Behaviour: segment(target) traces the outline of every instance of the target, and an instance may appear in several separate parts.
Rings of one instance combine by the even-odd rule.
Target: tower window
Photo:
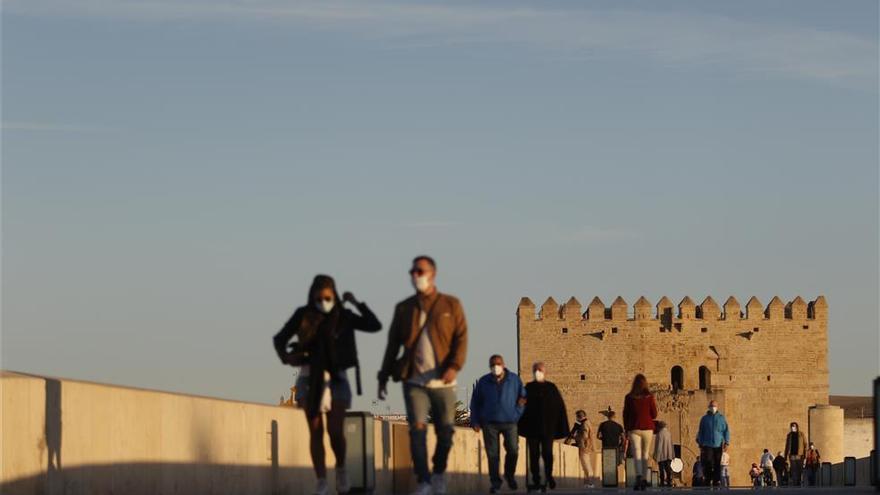
[[[683,368],[680,366],[674,366],[671,371],[671,383],[673,392],[677,392],[683,389],[684,375]]]
[[[580,378],[581,381],[585,381],[586,379],[586,375],[581,373]]]
[[[699,369],[699,390],[711,390],[711,372],[708,367],[702,365]]]
[[[568,332],[568,328],[563,326],[562,331],[563,334],[567,334]]]

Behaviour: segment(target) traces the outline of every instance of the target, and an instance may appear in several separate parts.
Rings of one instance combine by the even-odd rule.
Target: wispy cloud
[[[543,4],[538,7],[522,7],[501,2],[475,5],[406,2],[249,0],[6,0],[3,5],[7,13],[101,17],[159,21],[174,19],[252,21],[298,23],[311,28],[341,30],[374,39],[391,39],[398,43],[433,44],[469,44],[482,43],[521,44],[555,51],[571,57],[608,57],[626,53],[642,54],[662,64],[709,64],[738,72],[752,72],[825,81],[845,86],[876,87],[878,50],[876,40],[846,32],[825,31],[803,26],[745,21],[722,16],[692,13],[666,13],[631,10],[605,10],[571,7],[553,8]]]
[[[87,133],[98,133],[111,132],[113,129],[92,126],[88,126],[37,122],[2,121],[2,131],[46,132],[64,132]]]

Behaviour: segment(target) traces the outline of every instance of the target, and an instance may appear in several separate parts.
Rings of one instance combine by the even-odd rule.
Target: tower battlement
[[[800,295],[785,303],[776,295],[765,307],[755,295],[748,299],[744,310],[736,298],[731,295],[721,307],[711,296],[705,297],[700,304],[696,304],[689,296],[684,296],[676,307],[665,295],[653,306],[643,295],[632,305],[632,309],[622,297],[618,296],[610,306],[606,306],[599,297],[594,297],[585,310],[576,297],[572,296],[563,305],[559,305],[553,297],[548,297],[538,309],[529,297],[522,297],[517,308],[517,315],[520,320],[547,320],[570,321],[575,320],[598,321],[604,320],[623,321],[661,320],[665,319],[711,321],[772,320],[790,320],[794,321],[827,320],[827,303],[825,297],[821,295],[807,304]]]

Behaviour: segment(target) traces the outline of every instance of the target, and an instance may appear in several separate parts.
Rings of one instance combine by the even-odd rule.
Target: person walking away
[[[700,455],[704,468],[707,485],[719,487],[721,475],[720,464],[723,448],[729,446],[730,440],[728,424],[725,417],[718,409],[717,401],[711,400],[706,413],[701,419],[696,440],[700,448]]]
[[[565,403],[556,385],[546,379],[546,366],[540,361],[532,366],[534,380],[526,385],[527,400],[524,412],[518,424],[519,434],[526,438],[529,461],[528,465],[532,480],[528,487],[529,491],[555,489],[556,482],[552,475],[553,461],[553,439],[564,439],[568,433],[568,421]],[[541,473],[539,467],[540,459],[544,464],[544,483],[541,482]]]
[[[592,425],[583,409],[576,411],[576,420],[567,437],[565,443],[577,446],[579,455],[579,459],[584,475],[584,488],[594,488],[594,473],[592,464],[594,453],[594,447]]]
[[[806,452],[806,440],[804,435],[800,430],[797,422],[790,422],[790,431],[787,435],[785,449],[785,457],[789,463],[789,486],[801,486],[802,482],[802,473],[804,462],[804,456]]]
[[[404,400],[410,432],[410,447],[418,485],[415,493],[419,495],[441,495],[447,492],[446,471],[449,452],[453,444],[457,375],[465,363],[468,333],[464,311],[458,299],[451,295],[440,293],[435,286],[436,263],[430,256],[415,257],[409,272],[416,294],[397,304],[388,334],[388,341],[378,376],[378,399],[385,400],[389,378],[402,382]],[[429,472],[427,450],[427,427],[429,414],[433,421],[437,440],[433,457],[433,470]]]
[[[783,486],[787,485],[788,479],[788,468],[787,463],[782,451],[779,451],[774,459],[772,464],[775,472],[776,478],[777,486]]]
[[[625,396],[623,415],[624,423],[634,460],[636,472],[635,490],[644,490],[647,486],[648,459],[650,455],[654,428],[654,421],[658,414],[656,402],[654,396],[650,393],[647,380],[643,374],[637,374],[634,378],[630,392]]]
[[[502,356],[497,354],[490,357],[489,364],[490,372],[479,379],[474,387],[470,405],[470,422],[473,429],[478,433],[482,431],[487,459],[490,482],[490,493],[496,493],[501,489],[502,479],[499,473],[500,452],[499,447],[499,435],[503,436],[505,453],[504,470],[504,478],[511,490],[516,490],[518,486],[515,477],[515,473],[518,457],[518,442],[517,423],[522,415],[526,401],[526,390],[518,375],[507,369]]]
[[[318,275],[313,280],[306,305],[298,308],[284,326],[273,338],[274,347],[282,363],[301,368],[295,384],[296,390],[294,400],[305,411],[310,435],[310,455],[317,480],[314,494],[321,495],[329,493],[326,475],[324,440],[324,414],[326,414],[326,427],[336,462],[336,489],[338,493],[346,493],[351,489],[345,465],[346,447],[343,426],[345,411],[351,407],[352,395],[346,372],[347,368],[356,367],[358,381],[358,393],[360,393],[359,367],[355,343],[354,330],[378,332],[382,325],[366,304],[357,300],[350,292],[346,292],[340,301],[334,280],[326,275]],[[342,306],[347,302],[357,309],[356,313]],[[296,339],[291,349],[291,341]]]
[[[764,486],[773,486],[773,477],[772,473],[773,469],[773,464],[774,456],[770,453],[769,449],[764,449],[762,456],[760,460],[759,466],[762,470],[762,474],[764,482]]]
[[[657,431],[655,440],[654,459],[658,463],[659,471],[659,485],[662,487],[672,487],[672,471],[671,464],[672,460],[675,456],[671,432],[664,421],[656,421]]]
[[[815,447],[814,443],[810,442],[805,458],[805,466],[807,482],[808,486],[816,486],[816,474],[821,466],[821,458],[819,452]]]
[[[606,420],[601,423],[597,430],[597,437],[602,443],[602,464],[603,480],[606,472],[610,469],[616,471],[618,465],[623,461],[622,451],[624,444],[624,430],[622,426],[614,420],[616,414],[610,406],[605,410],[599,413],[606,416]],[[613,459],[613,466],[605,466],[606,459]]]

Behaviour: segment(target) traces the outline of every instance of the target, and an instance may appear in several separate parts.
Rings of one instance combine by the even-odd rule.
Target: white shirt
[[[415,345],[413,374],[407,381],[408,383],[430,388],[454,387],[458,383],[454,380],[450,383],[444,383],[440,377],[440,371],[437,366],[436,359],[436,354],[430,339],[430,334],[427,322],[428,314],[422,309],[420,309],[419,320],[419,325],[421,329],[420,334]]]

